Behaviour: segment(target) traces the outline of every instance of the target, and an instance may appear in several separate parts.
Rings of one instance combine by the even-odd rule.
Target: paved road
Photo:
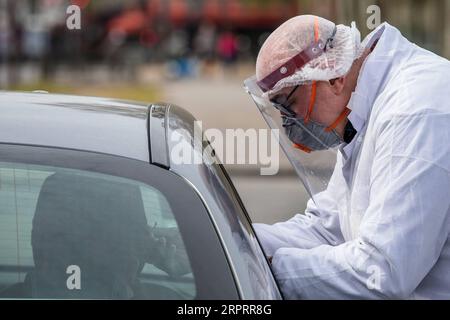
[[[244,176],[231,176],[232,180],[242,199],[251,217],[254,222],[273,223],[286,220],[292,217],[297,213],[303,213],[307,200],[307,196],[299,179],[297,176],[285,177],[270,177],[256,176],[252,177]]]

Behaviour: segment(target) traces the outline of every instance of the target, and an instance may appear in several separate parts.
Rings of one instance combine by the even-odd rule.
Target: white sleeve
[[[332,196],[333,192],[332,182],[330,182],[329,188],[315,197],[318,206],[311,200],[309,200],[306,209],[305,214],[298,214],[286,222],[277,223],[273,225],[259,224],[253,224],[259,240],[267,256],[272,256],[277,249],[285,247],[310,249],[323,244],[336,245],[344,241],[340,230],[339,217],[335,200]]]
[[[277,250],[273,258],[272,264],[275,276],[286,298],[336,299],[359,298],[408,298],[414,291],[438,260],[449,233],[450,183],[450,147],[447,142],[450,137],[450,115],[436,115],[425,114],[412,117],[402,117],[393,121],[383,138],[375,147],[375,155],[371,179],[369,206],[364,215],[359,230],[359,236],[353,240],[337,246],[324,245],[308,250],[293,248],[282,248]]]

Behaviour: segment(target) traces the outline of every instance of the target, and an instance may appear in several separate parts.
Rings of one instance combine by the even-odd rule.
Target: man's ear
[[[336,78],[329,81],[332,92],[336,95],[340,95],[344,89],[345,85],[345,77],[339,77],[341,78]]]

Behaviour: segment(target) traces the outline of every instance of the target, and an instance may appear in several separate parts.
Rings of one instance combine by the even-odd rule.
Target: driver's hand
[[[189,262],[184,245],[178,230],[175,228],[162,228],[150,227],[150,236],[152,240],[151,251],[148,258],[148,262],[160,269],[164,271],[171,276],[181,276],[190,272],[191,270]]]

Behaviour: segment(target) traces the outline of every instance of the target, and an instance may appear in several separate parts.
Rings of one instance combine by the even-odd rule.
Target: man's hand
[[[190,272],[191,270],[189,262],[184,245],[178,230],[175,228],[162,228],[150,227],[149,230],[152,243],[147,262],[166,272],[169,276],[181,276]]]

